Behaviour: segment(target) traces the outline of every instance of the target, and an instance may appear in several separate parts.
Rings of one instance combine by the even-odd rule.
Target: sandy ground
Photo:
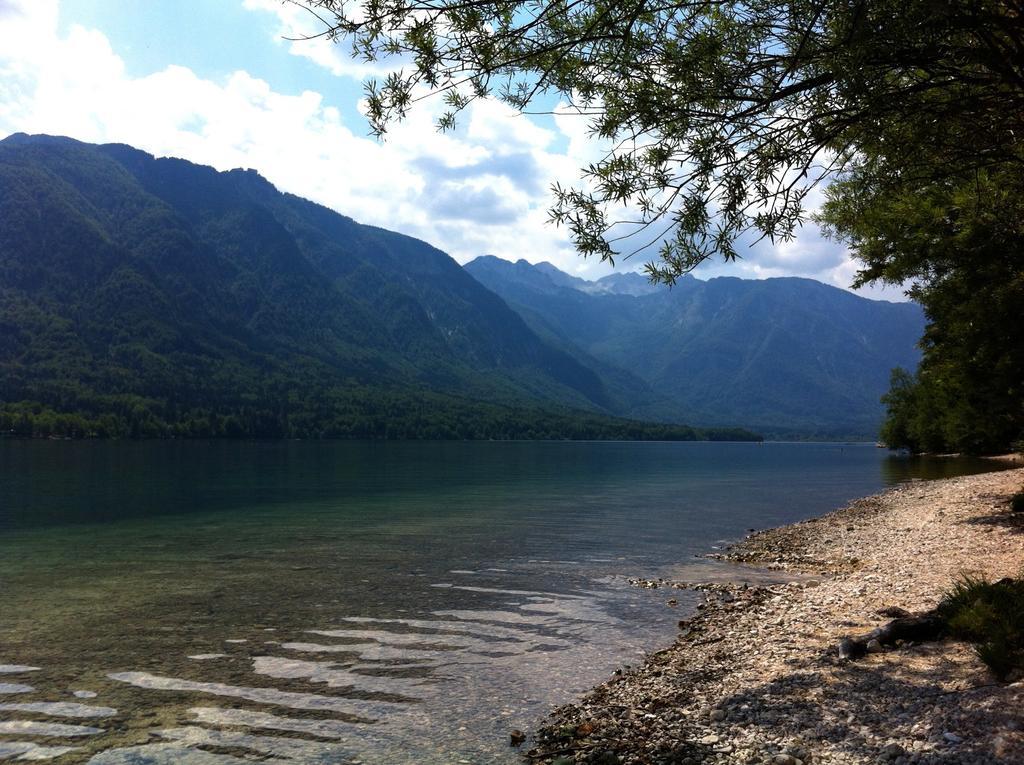
[[[950,640],[889,648],[854,662],[840,660],[836,646],[843,637],[862,634],[889,621],[881,612],[895,606],[915,613],[933,608],[954,579],[966,571],[994,578],[1024,574],[1024,518],[1008,513],[1008,496],[1024,489],[1024,467],[983,475],[908,484],[807,522],[753,534],[725,555],[729,560],[792,572],[792,582],[754,586],[718,583],[702,585],[709,598],[695,618],[682,621],[675,645],[650,657],[643,667],[617,675],[579,702],[557,710],[528,757],[537,762],[654,763],[938,763],[1024,763],[1024,682],[998,683],[968,645]],[[671,588],[692,583],[657,583],[671,599]]]

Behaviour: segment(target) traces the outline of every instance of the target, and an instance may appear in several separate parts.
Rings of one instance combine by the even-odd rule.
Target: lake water
[[[673,639],[677,621],[695,601],[694,595],[645,590],[629,587],[626,578],[668,576],[710,550],[747,532],[819,514],[898,481],[992,469],[991,462],[897,458],[869,445],[803,444],[620,443],[0,442],[0,759],[22,757],[101,765],[275,763],[513,763],[521,760],[507,744],[510,729],[535,729],[547,712]]]

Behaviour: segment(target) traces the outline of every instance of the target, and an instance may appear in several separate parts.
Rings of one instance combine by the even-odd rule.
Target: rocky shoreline
[[[813,520],[753,534],[718,557],[724,560],[786,572],[784,583],[752,585],[731,583],[639,582],[640,586],[702,589],[708,597],[695,616],[682,621],[675,645],[652,655],[642,667],[621,672],[577,702],[556,710],[526,757],[531,762],[624,764],[768,763],[779,765],[818,763],[1024,763],[1024,682],[998,683],[967,644],[949,640],[873,648],[870,654],[856,662],[841,660],[837,647],[843,637],[872,631],[900,611],[920,613],[934,607],[956,576],[969,571],[993,578],[1021,575],[1024,568],[1024,518],[1009,511],[1009,496],[1024,489],[1024,467],[981,475],[906,484]]]

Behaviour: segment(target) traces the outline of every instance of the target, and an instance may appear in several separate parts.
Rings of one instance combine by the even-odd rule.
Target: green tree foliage
[[[802,215],[805,196],[814,184],[867,154],[893,176],[912,172],[934,177],[933,153],[946,156],[959,168],[985,167],[1015,157],[1024,119],[1024,18],[1021,3],[998,0],[877,1],[791,0],[696,1],[602,0],[305,0],[324,22],[324,35],[349,41],[354,54],[370,59],[394,58],[401,68],[368,86],[369,116],[374,131],[382,133],[427,93],[441,93],[449,108],[439,120],[440,128],[452,127],[459,111],[478,98],[495,96],[518,109],[549,108],[554,96],[568,101],[588,119],[592,132],[615,147],[607,156],[585,169],[585,188],[555,190],[554,220],[568,226],[581,253],[605,258],[651,243],[662,243],[659,260],[648,265],[650,275],[670,282],[713,254],[736,258],[736,239],[747,231],[777,239],[791,236]],[[990,139],[983,155],[944,124],[952,116],[967,134],[981,129]],[[615,225],[625,204],[635,213],[634,226]],[[918,150],[920,140],[930,145],[925,157]]]
[[[831,187],[823,219],[848,241],[866,266],[858,281],[878,279],[897,284],[910,283],[909,294],[924,306],[929,321],[922,342],[923,358],[915,377],[898,371],[885,401],[890,414],[882,438],[890,445],[920,451],[990,452],[1005,449],[1024,432],[1024,167],[1018,162],[965,171],[953,165],[943,178],[887,179],[877,164],[865,162],[856,166]],[[984,148],[987,136],[977,133],[971,145]],[[933,159],[937,165],[944,159],[939,152]],[[955,132],[959,126],[951,121],[949,129]]]

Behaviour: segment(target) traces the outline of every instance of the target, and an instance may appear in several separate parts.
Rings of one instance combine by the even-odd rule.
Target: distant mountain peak
[[[533,263],[521,258],[514,262],[491,255],[483,255],[466,264],[465,268],[472,273],[476,270],[486,270],[517,275],[521,279],[538,287],[546,283],[551,288],[568,288],[588,294],[614,294],[639,296],[665,289],[662,285],[653,284],[643,275],[633,272],[619,272],[607,275],[597,280],[589,280],[566,273],[548,261]]]
[[[665,285],[652,283],[647,277],[635,272],[617,272],[604,276],[596,281],[595,285],[601,288],[601,291],[619,294],[638,296],[650,294],[667,289]],[[694,278],[688,274],[681,279]]]
[[[41,145],[84,145],[83,143],[69,137],[44,134],[31,134],[23,132],[15,132],[0,141],[0,144],[15,145],[40,144]]]

